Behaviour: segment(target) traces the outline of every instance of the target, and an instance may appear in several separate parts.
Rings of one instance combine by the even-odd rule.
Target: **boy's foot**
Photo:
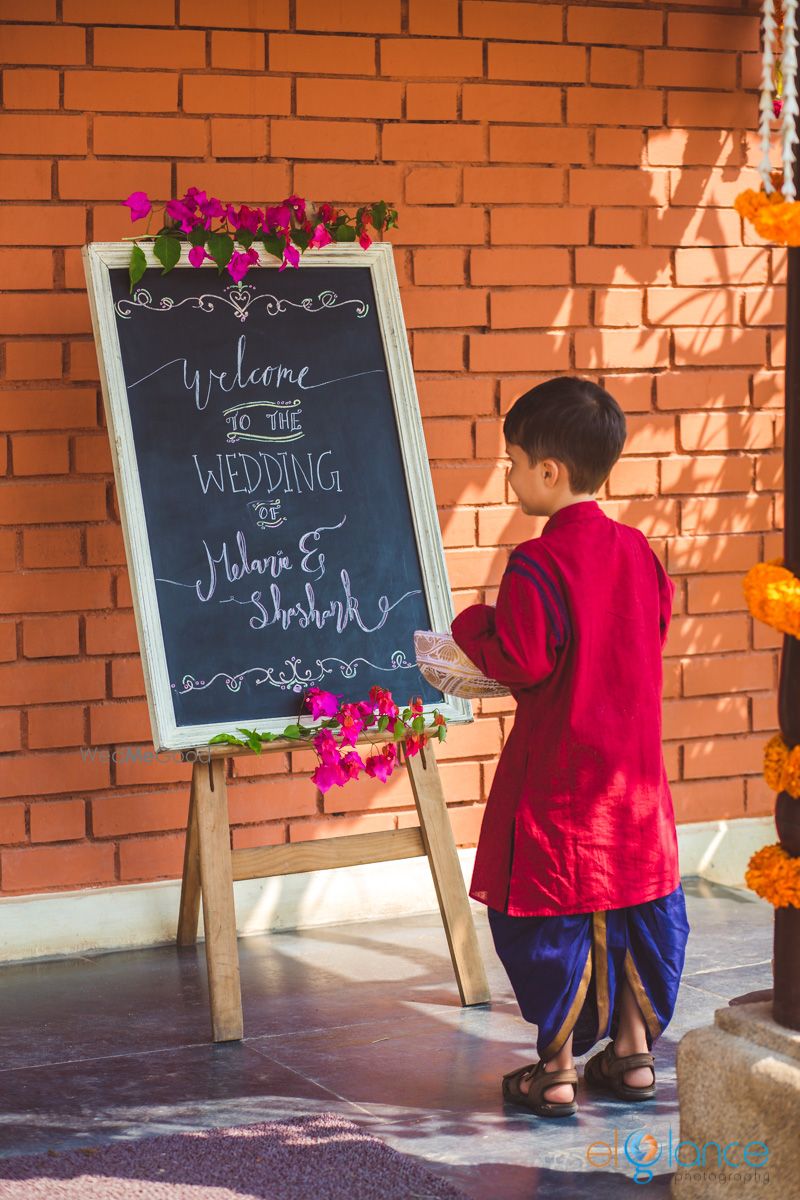
[[[584,1080],[588,1085],[611,1091],[619,1098],[627,1101],[648,1100],[656,1095],[654,1063],[652,1053],[645,1051],[622,1055],[616,1055],[614,1043],[610,1043],[586,1062],[584,1069]]]
[[[543,1090],[542,1097],[549,1103],[570,1103],[574,1097],[573,1087],[569,1083],[552,1084]],[[571,1060],[565,1067],[558,1067],[551,1061],[545,1064],[543,1069],[545,1073],[551,1073],[556,1070],[571,1069],[575,1063]],[[518,1083],[519,1090],[525,1094],[529,1091],[531,1080],[523,1076]]]
[[[655,1074],[653,1069],[647,1066],[633,1068],[622,1072],[622,1079],[626,1086],[648,1088],[655,1082]],[[610,1079],[606,1058],[599,1059],[600,1072],[605,1079]]]

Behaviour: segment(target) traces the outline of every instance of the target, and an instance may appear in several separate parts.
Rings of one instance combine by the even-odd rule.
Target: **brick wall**
[[[86,762],[79,747],[147,744],[149,728],[80,260],[80,244],[132,232],[119,199],[140,188],[162,201],[194,184],[235,201],[272,202],[291,192],[347,204],[382,197],[398,204],[396,255],[456,608],[494,598],[509,548],[537,530],[516,511],[500,462],[500,416],[520,391],[552,372],[578,371],[603,381],[628,411],[631,440],[605,491],[609,513],[646,531],[679,586],[666,661],[666,753],[679,821],[768,813],[773,799],[759,779],[761,746],[774,725],[778,639],[744,614],[740,577],[753,562],[780,553],[783,257],[744,231],[730,204],[754,158],[758,34],[755,2],[512,3],[490,0],[140,0],[127,27],[124,7],[101,0],[0,0],[3,103],[0,132],[3,245],[0,255],[0,473],[0,886],[5,894],[179,875],[189,772],[181,765]],[[237,847],[413,823],[411,794],[401,774],[385,786],[364,781],[319,796],[307,780],[315,757],[307,752],[237,761],[229,792]],[[514,716],[505,701],[477,703],[474,726],[454,728],[439,755],[457,840],[474,844],[497,756]]]

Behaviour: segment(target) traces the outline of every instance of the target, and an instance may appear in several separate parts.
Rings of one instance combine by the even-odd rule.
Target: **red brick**
[[[706,613],[732,611],[742,611],[746,608],[742,584],[742,575],[714,575],[707,577],[690,577],[687,581],[687,613]]]
[[[628,8],[592,7],[569,7],[567,21],[567,36],[570,41],[581,41],[590,44],[602,44],[632,46],[660,45],[663,41],[663,17],[660,11],[637,10]]]
[[[84,759],[78,751],[9,755],[4,758],[4,769],[0,782],[0,795],[10,797],[45,794],[55,794],[100,789],[109,786],[109,763],[98,760]],[[53,676],[65,668],[54,665],[48,669]],[[75,664],[72,668],[74,674],[80,674],[79,669],[85,664]],[[50,700],[67,698],[54,694],[45,698]],[[32,697],[28,697],[19,703],[29,703]]]
[[[62,343],[54,341],[8,341],[5,346],[6,360],[5,377],[10,380],[25,380],[56,379],[62,376]]]
[[[6,580],[0,594],[0,611],[13,612],[43,612],[70,609],[107,608],[110,603],[110,577],[107,571],[85,571],[61,572],[54,571],[21,573]]]
[[[114,846],[86,843],[65,846],[45,846],[6,850],[0,856],[4,892],[51,891],[114,882]]]
[[[688,744],[684,749],[684,774],[686,779],[698,779],[725,776],[737,777],[747,773],[760,774],[762,767],[764,739],[761,734],[746,736],[703,739]]]
[[[748,129],[754,127],[757,121],[757,99],[755,95],[738,93],[688,92],[669,92],[667,103],[667,124],[674,127],[725,128],[739,128]]]
[[[459,0],[439,0],[435,6],[430,4],[428,0],[409,0],[409,31],[413,34],[457,34],[459,30]]]
[[[584,291],[540,288],[534,289],[499,291],[491,293],[491,328],[496,329],[547,328],[588,324],[588,292]]]
[[[23,652],[25,656],[35,658],[78,655],[80,651],[78,620],[77,616],[60,616],[56,617],[26,618],[23,624]]]
[[[623,208],[599,209],[595,209],[594,245],[637,246],[642,242],[643,213],[640,209]]]
[[[147,117],[97,116],[94,120],[94,149],[96,154],[130,157],[167,157],[171,158],[204,157],[206,152],[206,134],[204,121],[191,117]]]
[[[207,114],[276,115],[291,113],[291,80],[284,78],[278,78],[267,75],[244,75],[236,76],[229,73],[219,75],[206,72],[201,75],[185,74],[183,81],[183,107],[186,112]]]
[[[598,128],[595,132],[595,147],[594,162],[599,165],[613,165],[640,166],[644,159],[644,143],[642,130]]]
[[[55,518],[68,521],[96,520],[105,516],[106,506],[105,489],[103,484],[71,482],[61,483],[7,483],[0,493],[0,523],[41,523]]]
[[[0,179],[0,199],[11,200],[49,199],[52,191],[51,178],[51,163],[45,160],[17,159],[4,158],[3,163],[4,170]]]
[[[4,0],[3,11],[4,20],[23,20],[27,22],[51,22],[56,20],[56,0]]]
[[[267,152],[267,122],[260,118],[253,119],[241,118],[216,118],[211,120],[211,131],[212,153],[216,158],[263,158]]]
[[[32,843],[43,842],[58,842],[83,839],[86,835],[85,803],[80,800],[66,800],[32,804],[30,808],[30,835]]]
[[[456,203],[459,197],[460,187],[460,173],[457,167],[430,167],[410,170],[406,176],[405,184],[406,192],[405,198],[408,203]]]
[[[289,839],[292,843],[330,837],[381,831],[396,828],[396,815],[388,813],[374,813],[351,817],[329,817],[289,822]]]
[[[648,149],[648,161],[654,165],[692,166],[740,165],[740,141],[738,135],[721,130],[706,131],[661,128],[647,131]]]
[[[5,751],[20,750],[21,744],[20,713],[12,711],[0,712],[0,750]]]
[[[4,235],[5,245],[37,245],[35,230],[42,228],[42,221],[48,225],[48,244],[53,245],[81,245],[86,239],[86,215],[84,207],[76,206],[31,205],[4,206],[4,215],[8,225]],[[5,333],[20,332],[30,335],[31,329],[4,329]],[[19,298],[14,297],[14,304],[19,303]],[[65,332],[62,330],[53,330],[53,332]],[[77,118],[66,118],[73,121]]]
[[[167,29],[97,28],[93,35],[93,66],[127,67],[134,62],[139,67],[179,69],[205,66],[205,36],[203,31],[183,31]],[[262,57],[261,68],[265,64]]]
[[[644,495],[653,496],[658,492],[658,460],[621,459],[613,468],[609,478],[609,495],[613,497],[622,496]]]
[[[467,466],[437,467],[432,470],[433,483],[438,503],[444,506],[459,504],[488,504],[501,502],[504,497],[504,475],[497,467],[471,464]]]
[[[325,75],[337,74],[376,75],[374,38],[362,37],[306,35],[297,34],[272,34],[269,39],[268,58],[270,72],[292,72]]]
[[[454,508],[446,510],[440,510],[438,516],[444,545],[450,547],[470,547],[476,545],[475,519],[477,510],[470,508]]]
[[[757,537],[746,535],[724,535],[674,539],[668,546],[668,572],[673,573],[707,573],[735,571],[745,572],[759,560],[760,543]]]
[[[464,335],[452,333],[434,333],[417,331],[413,336],[412,354],[415,370],[449,370],[460,371],[464,364]]]
[[[282,844],[287,841],[287,828],[285,823],[262,824],[232,828],[232,849],[251,848],[259,848],[270,845]]]
[[[400,33],[401,10],[400,0],[378,0],[367,7],[359,0],[339,0],[334,7],[326,0],[297,0],[297,29],[336,31]]]
[[[180,0],[179,24],[191,26],[254,29],[285,29],[289,27],[289,0],[230,0],[222,8],[216,0]],[[171,14],[168,23],[172,23],[173,18]],[[172,3],[168,8],[172,14]]]
[[[757,412],[746,414],[711,412],[684,415],[680,419],[681,441],[684,449],[715,450],[758,449],[771,447],[773,443],[773,418],[769,412]]]
[[[111,474],[113,469],[109,441],[107,433],[103,433],[80,436],[73,438],[75,469],[78,473],[101,474]]]
[[[587,247],[576,250],[576,283],[611,285],[641,285],[647,283],[669,283],[670,262],[668,253],[659,249],[618,250]]]
[[[492,333],[470,335],[469,362],[470,371],[517,371],[529,369],[534,366],[545,369],[564,370],[569,366],[569,344],[567,336],[561,333],[534,333],[519,334]]]
[[[470,427],[459,419],[443,419],[439,420],[425,420],[424,425],[425,439],[429,460],[472,458],[472,436]]]
[[[153,880],[161,878],[173,878],[182,876],[184,852],[185,832],[166,835],[137,838],[126,838],[120,844],[120,880],[140,879],[145,880]]]
[[[745,816],[744,799],[744,780],[730,780],[690,781],[682,780],[671,784],[676,823],[731,819]]]
[[[720,209],[698,210],[675,208],[670,210],[647,211],[647,241],[654,246],[693,246],[705,244],[709,246],[738,246],[740,242],[740,220],[737,213]]]
[[[732,53],[719,53],[661,50],[647,50],[644,54],[644,84],[649,87],[675,87],[708,88],[713,80],[713,86],[718,89],[733,90],[736,84],[736,56]]]
[[[665,651],[666,655],[690,655],[733,650],[743,651],[748,647],[748,619],[742,614],[727,614],[680,617],[674,617],[668,635]]]
[[[372,119],[389,118],[400,118],[402,110],[402,84],[383,80],[351,80],[298,78],[297,83],[297,115],[325,117],[359,117]]]
[[[178,80],[176,74],[154,72],[102,70],[94,69],[83,71],[65,71],[63,108],[83,111],[140,112],[172,112],[177,108]]]
[[[587,78],[587,52],[582,46],[525,45],[520,43],[490,42],[488,48],[488,75],[490,79],[522,80],[531,82],[566,83],[580,83]]]
[[[517,40],[527,39],[536,42],[561,41],[561,10],[556,7],[519,0],[463,0],[462,7],[463,31],[466,37],[508,37]]]
[[[30,749],[60,749],[68,747],[82,747],[85,743],[85,732],[84,709],[81,704],[57,705],[49,704],[40,708],[30,708],[27,713],[28,733],[28,745]]]
[[[3,100],[5,108],[18,109],[56,109],[60,107],[59,98],[59,73],[54,70],[7,70],[3,72]]]
[[[242,163],[204,163],[203,168],[203,186],[213,194],[222,195],[237,195],[240,202],[263,204],[265,195],[277,201],[289,193],[289,174],[283,164],[246,162]],[[197,176],[197,164],[179,164],[177,174],[178,181],[177,190],[180,195]]]
[[[54,434],[42,435],[30,435],[15,435],[11,440],[14,474],[18,476],[33,475],[53,475],[69,472],[69,445],[67,436]]]
[[[382,156],[384,160],[452,162],[457,161],[471,162],[486,158],[485,135],[482,129],[476,126],[440,125],[434,124],[405,122],[401,124],[384,126],[382,138]]]
[[[23,536],[23,563],[25,567],[32,568],[44,567],[48,568],[72,566],[77,566],[81,560],[81,543],[80,530],[76,528],[51,526],[47,528],[25,530]],[[70,581],[66,580],[68,589]]]
[[[178,791],[163,790],[93,798],[91,804],[93,837],[98,838],[164,831],[185,829],[188,816],[188,792],[184,789]]]
[[[470,256],[471,281],[473,285],[557,285],[569,283],[569,254],[563,249],[522,250],[474,249]]]
[[[570,201],[575,204],[618,205],[629,207],[633,205],[649,206],[666,203],[666,173],[656,171],[616,169],[601,169],[575,170],[570,172],[569,181]]]
[[[512,84],[464,83],[462,91],[462,120],[469,121],[518,122],[538,124],[559,123],[561,116],[561,98],[560,89],[553,87],[516,86]],[[419,85],[409,85],[408,94],[410,100],[411,88]]]
[[[485,239],[485,215],[482,209],[465,207],[448,207],[398,206],[401,227],[399,231],[392,230],[388,239],[396,245],[471,245],[482,244]]]
[[[84,117],[56,114],[34,115],[0,114],[0,143],[5,154],[44,154],[56,156],[85,154],[87,150],[86,121]]]
[[[693,494],[698,493],[747,492],[751,486],[753,470],[751,461],[748,457],[708,455],[681,456],[676,454],[664,460],[661,469],[661,484],[663,492]]]
[[[465,167],[464,172],[464,200],[468,202],[510,203],[523,202],[527,204],[548,203],[561,203],[564,191],[563,172],[558,169],[514,167],[505,168],[493,166],[489,167]],[[542,232],[549,233],[549,221],[548,228]]]
[[[761,291],[757,293],[745,292],[745,320],[747,324],[784,326],[786,318],[786,292],[784,288],[777,287],[765,292]]]
[[[428,416],[466,415],[476,413],[486,413],[492,411],[494,386],[490,379],[464,377],[449,379],[418,379],[417,384],[422,414]]]
[[[716,327],[706,330],[676,329],[674,333],[675,353],[675,366],[717,364],[724,365],[747,364],[759,365],[764,362],[766,351],[766,335],[763,331]]]
[[[4,24],[2,42],[0,46],[0,61],[7,63],[32,64],[51,64],[58,66],[86,62],[86,32],[82,29],[67,29],[61,25],[38,29],[29,25],[14,25]]]
[[[267,45],[264,32],[234,31],[225,30],[211,32],[211,64],[213,68],[221,68],[242,71],[264,71],[266,67],[266,53]],[[204,67],[205,59],[193,65]]]
[[[50,289],[53,285],[53,253],[49,250],[36,250],[30,249],[22,256],[18,250],[0,249],[0,266],[5,290]]]
[[[639,289],[623,288],[594,291],[594,323],[599,326],[640,326],[643,322],[643,291]]]
[[[652,399],[653,377],[648,374],[639,374],[623,375],[615,374],[605,377],[602,381],[602,386],[613,394],[625,412],[633,412],[650,411],[652,407]]]
[[[759,23],[757,15],[748,16],[670,13],[668,20],[668,44],[672,46],[693,48],[705,46],[721,49],[755,51],[759,49]]]
[[[653,330],[596,330],[578,330],[575,335],[575,360],[577,368],[624,367],[642,367],[667,365],[669,357],[669,335],[667,331]]]
[[[613,49],[592,46],[590,58],[590,79],[592,83],[624,85],[633,86],[638,82],[640,66],[640,55],[633,50]]]
[[[748,374],[742,371],[696,371],[683,370],[666,372],[657,377],[657,406],[663,409],[686,409],[740,407],[748,405]]]
[[[681,738],[707,738],[713,735],[748,732],[748,707],[747,698],[743,696],[726,696],[712,699],[692,698],[665,701],[663,708],[663,735],[666,740],[675,740]]]
[[[682,532],[688,535],[694,533],[735,532],[745,532],[753,530],[769,530],[772,526],[772,497],[766,496],[706,497],[682,500]]]
[[[659,124],[662,118],[662,101],[660,93],[643,90],[584,87],[567,89],[567,118],[570,123],[592,125],[632,125],[637,126]]]
[[[22,803],[0,804],[0,844],[11,844],[25,841],[25,807]]]
[[[683,663],[683,677],[684,691],[687,696],[759,690],[771,690],[776,686],[774,657],[770,654],[748,654],[697,656]]]
[[[406,86],[406,116],[408,120],[415,121],[431,120],[444,121],[456,120],[458,107],[458,86],[454,83],[412,82]],[[402,84],[398,82],[378,85],[384,87],[402,89]],[[400,115],[393,113],[386,115]]]
[[[555,208],[543,207],[529,208],[493,207],[490,216],[490,238],[493,245],[543,244],[548,246],[575,245],[587,244],[589,235],[589,209],[562,206]]]
[[[88,332],[91,326],[87,295],[32,293],[19,293],[0,297],[0,323],[7,334],[21,333],[27,335],[76,333]],[[22,393],[23,397],[28,397],[29,393]]]
[[[63,9],[63,21],[85,24],[119,23],[119,13],[110,8],[103,0],[64,0]],[[170,0],[143,0],[137,9],[136,16],[137,25],[172,25],[174,20],[174,6]]]
[[[301,195],[308,195],[334,202],[363,201],[364,195],[382,195],[388,200],[396,199],[400,195],[402,187],[402,169],[394,166],[350,164],[299,164],[294,167],[295,185]]]
[[[486,292],[475,289],[403,289],[402,301],[408,329],[429,328],[484,326],[487,322],[487,307]]]
[[[374,159],[376,146],[376,130],[374,125],[363,122],[349,121],[345,122],[304,120],[300,121],[275,119],[271,124],[271,136],[272,156],[279,158],[293,158]]]
[[[738,323],[738,313],[740,306],[740,298],[735,292],[722,288],[714,289],[665,288],[647,289],[647,310],[649,321],[654,324],[682,326],[730,325]]]
[[[545,164],[587,163],[589,159],[588,135],[585,130],[538,126],[522,127],[515,125],[495,125],[489,129],[490,159],[494,162],[537,162]]]

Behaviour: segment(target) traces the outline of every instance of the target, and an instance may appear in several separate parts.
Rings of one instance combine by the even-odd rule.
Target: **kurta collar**
[[[583,521],[603,514],[598,502],[593,500],[576,503],[561,509],[551,516],[543,527],[542,533],[548,532],[574,522]]]

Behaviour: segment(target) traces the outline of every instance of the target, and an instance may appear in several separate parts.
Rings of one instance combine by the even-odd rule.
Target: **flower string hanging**
[[[797,0],[762,0],[762,33],[763,49],[759,112],[760,159],[758,169],[762,182],[762,190],[747,189],[738,195],[734,203],[737,212],[751,223],[760,236],[776,244],[795,246],[800,245],[800,204],[797,200],[794,175],[795,149],[798,142],[797,123],[799,112],[797,86]],[[774,170],[771,165],[772,118],[780,120],[780,141],[781,169]]]

